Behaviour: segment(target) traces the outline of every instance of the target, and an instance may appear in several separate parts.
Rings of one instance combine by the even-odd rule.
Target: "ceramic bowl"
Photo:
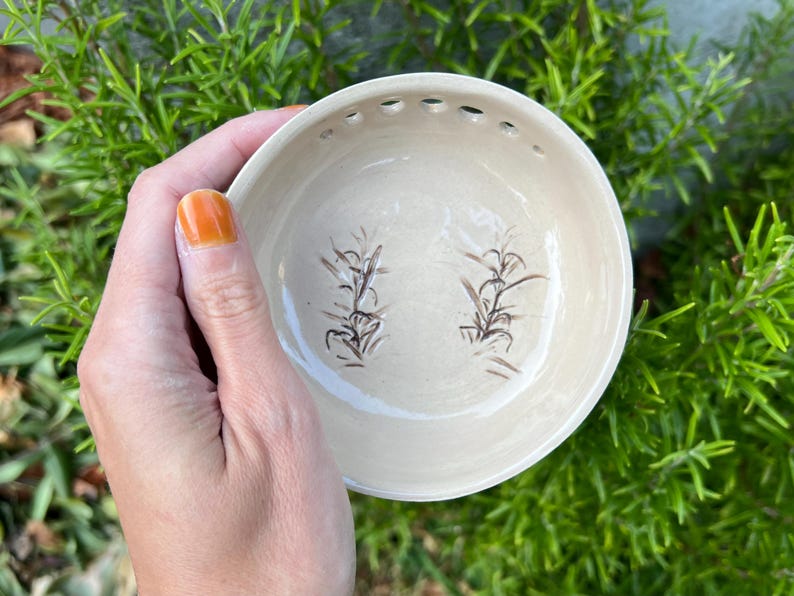
[[[607,178],[583,142],[557,116],[521,94],[487,81],[449,74],[419,73],[378,79],[349,87],[315,103],[278,130],[251,158],[229,190],[253,248],[271,306],[273,321],[283,348],[314,396],[328,439],[349,488],[381,497],[409,500],[436,500],[461,496],[495,485],[539,461],[573,432],[595,405],[616,367],[626,339],[632,298],[630,252],[622,216]]]

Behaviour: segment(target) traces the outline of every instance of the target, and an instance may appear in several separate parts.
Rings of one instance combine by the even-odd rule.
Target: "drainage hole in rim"
[[[404,106],[404,102],[399,99],[390,99],[384,101],[380,103],[380,109],[383,114],[391,115],[396,113],[402,110]]]
[[[499,125],[502,132],[509,136],[518,136],[518,128],[511,123],[506,121],[502,121]]]
[[[358,124],[363,121],[363,115],[359,112],[353,112],[344,117],[345,123],[349,125],[354,125]]]
[[[473,106],[464,105],[459,107],[459,113],[467,120],[471,122],[475,122],[479,121],[483,119],[485,115],[483,111]]]
[[[429,112],[438,112],[446,108],[444,100],[437,98],[425,98],[420,101],[422,107]]]

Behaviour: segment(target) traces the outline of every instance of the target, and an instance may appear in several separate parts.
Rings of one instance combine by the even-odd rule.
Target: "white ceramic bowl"
[[[621,213],[603,170],[581,140],[551,112],[521,94],[486,81],[449,74],[418,73],[373,80],[344,89],[312,105],[280,129],[254,155],[228,190],[253,246],[282,346],[307,384],[317,404],[326,434],[350,489],[392,499],[433,500],[462,496],[494,485],[536,463],[572,433],[596,404],[616,367],[626,339],[632,299],[630,251]]]

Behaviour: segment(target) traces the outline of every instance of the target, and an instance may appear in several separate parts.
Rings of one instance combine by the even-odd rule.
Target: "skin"
[[[238,242],[191,250],[175,218],[180,197],[198,188],[225,189],[256,148],[298,110],[253,113],[226,124],[139,176],[130,193],[127,211],[99,311],[78,365],[82,404],[115,499],[141,594],[350,594],[355,575],[355,547],[350,503],[340,475],[327,445],[311,397],[284,356],[271,325],[267,301],[247,243],[238,224]]]

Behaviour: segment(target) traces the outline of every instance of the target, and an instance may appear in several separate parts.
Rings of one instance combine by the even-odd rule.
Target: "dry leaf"
[[[421,586],[419,594],[422,596],[446,596],[448,592],[441,583],[433,580],[424,580]]]
[[[93,465],[86,466],[80,469],[77,475],[79,478],[96,487],[100,492],[104,492],[106,487],[107,481],[104,471],[99,464],[91,464]]]
[[[97,487],[90,483],[80,478],[74,478],[72,485],[72,492],[74,496],[80,499],[93,501],[97,499],[99,495],[99,491]]]
[[[35,520],[28,520],[25,527],[25,534],[30,537],[34,543],[43,549],[48,550],[54,550],[60,545],[61,541],[57,534],[46,525],[43,521]]]
[[[38,72],[41,68],[42,64],[39,58],[33,53],[28,50],[11,46],[0,46],[0,76],[16,74],[28,74]]]
[[[4,123],[0,125],[0,144],[15,145],[30,148],[34,146],[37,138],[34,121],[26,117],[25,119],[19,119]]]
[[[72,487],[72,492],[75,497],[87,500],[94,500],[107,493],[107,481],[104,472],[99,464],[92,464],[81,468],[73,480]]]
[[[432,555],[439,553],[439,545],[437,541],[431,533],[427,532],[422,532],[422,544],[425,551]]]
[[[0,374],[0,403],[15,402],[21,398],[22,388],[22,383],[17,380],[16,373],[15,371],[8,375],[4,375]]]
[[[23,385],[17,380],[15,371],[12,371],[10,374],[5,376],[0,374],[0,422],[8,420],[16,409],[16,405],[21,400]]]
[[[0,109],[0,143],[30,144],[31,133],[34,141],[37,134],[35,121],[26,114],[28,110],[42,113],[56,119],[67,120],[72,114],[66,108],[45,104],[48,95],[42,92],[34,92],[19,99]],[[18,90],[30,86],[25,76],[40,72],[42,64],[38,57],[29,51],[9,46],[0,46],[0,101]]]

